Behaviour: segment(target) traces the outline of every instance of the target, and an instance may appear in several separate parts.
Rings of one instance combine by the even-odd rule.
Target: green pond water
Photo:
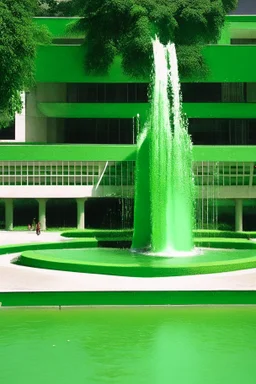
[[[171,257],[151,256],[132,252],[128,249],[100,248],[87,248],[83,249],[71,249],[53,250],[25,251],[23,255],[29,255],[44,259],[48,259],[61,262],[90,263],[105,265],[113,265],[128,266],[132,265],[140,267],[141,266],[154,267],[158,266],[167,267],[183,266],[184,267],[190,265],[214,262],[221,262],[234,260],[238,260],[255,257],[256,251],[255,249],[244,249],[240,250],[232,249],[195,249],[195,256],[177,257]]]
[[[139,308],[130,308],[44,309],[0,309],[0,382],[6,384],[46,384],[58,383],[65,384],[107,383],[130,384],[172,383],[183,384],[228,384],[255,383],[256,371],[256,307],[173,307]]]

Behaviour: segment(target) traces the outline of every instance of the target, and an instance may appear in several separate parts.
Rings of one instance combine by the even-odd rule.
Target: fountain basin
[[[256,249],[245,249],[241,250],[233,249],[200,249],[199,254],[193,257],[164,257],[148,256],[144,254],[134,253],[127,249],[97,248],[81,249],[65,249],[59,250],[53,249],[34,251],[24,251],[16,262],[16,264],[30,267],[98,274],[138,277],[151,277],[180,276],[226,272],[252,268],[256,268]]]

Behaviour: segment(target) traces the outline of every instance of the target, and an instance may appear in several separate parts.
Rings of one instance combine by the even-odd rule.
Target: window
[[[97,84],[93,83],[74,83],[67,85],[67,101],[71,103],[133,103],[135,102],[140,103],[144,103],[148,102],[147,89],[148,91],[148,83],[101,83]]]
[[[192,138],[192,142],[196,145],[256,145],[256,119],[189,119],[188,131]]]
[[[234,102],[242,103],[246,101],[246,92],[247,86],[246,88],[246,83],[222,83],[222,102],[226,102],[230,103]]]
[[[181,89],[183,102],[187,103],[198,102],[221,102],[222,89],[221,88],[221,83],[181,83]]]
[[[246,101],[249,102],[256,103],[256,83],[246,83]]]
[[[2,128],[0,130],[0,140],[15,140],[15,123],[13,120],[9,125],[8,127]]]
[[[231,40],[231,44],[234,45],[256,45],[256,38],[232,38]]]
[[[64,142],[77,144],[81,143],[86,144],[133,144],[136,138],[136,134],[134,124],[132,118],[128,119],[97,118],[95,119],[65,119],[65,137]]]

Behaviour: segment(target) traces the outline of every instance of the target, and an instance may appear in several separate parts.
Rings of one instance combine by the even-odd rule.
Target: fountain
[[[154,78],[150,116],[143,130],[138,137],[138,148],[136,168],[135,214],[134,225],[134,232],[132,248],[136,250],[148,250],[154,254],[173,255],[183,251],[187,252],[193,250],[193,237],[192,233],[193,227],[194,191],[192,173],[192,144],[188,134],[186,120],[182,115],[181,106],[181,97],[176,52],[174,44],[168,44],[165,48],[157,38],[153,41],[154,59]],[[170,105],[168,90],[171,90],[172,109]]]
[[[176,53],[174,44],[162,45],[157,38],[153,41],[154,61],[154,73],[150,115],[138,138],[138,147],[136,167],[134,222],[134,230],[131,249],[100,248],[101,244],[113,244],[113,238],[108,238],[109,234],[103,234],[95,229],[94,238],[86,238],[86,232],[81,232],[82,240],[74,242],[65,242],[65,246],[50,247],[45,251],[45,244],[25,247],[16,264],[32,267],[111,275],[146,277],[191,275],[229,271],[252,268],[256,268],[256,258],[255,254],[256,244],[245,239],[241,239],[237,242],[231,239],[217,239],[209,238],[196,240],[197,245],[215,248],[211,249],[194,248],[193,234],[194,214],[194,183],[192,173],[192,145],[187,130],[187,123],[182,113],[181,104],[181,96]],[[72,233],[66,233],[65,237],[72,237]],[[117,244],[121,238],[117,238]],[[92,237],[92,233],[87,236]]]

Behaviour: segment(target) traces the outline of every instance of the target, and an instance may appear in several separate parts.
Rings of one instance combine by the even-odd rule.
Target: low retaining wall
[[[188,305],[256,305],[256,291],[146,291],[123,292],[117,291],[115,292],[0,292],[0,301],[2,307],[23,307],[56,306],[60,308],[63,306],[141,306]]]

